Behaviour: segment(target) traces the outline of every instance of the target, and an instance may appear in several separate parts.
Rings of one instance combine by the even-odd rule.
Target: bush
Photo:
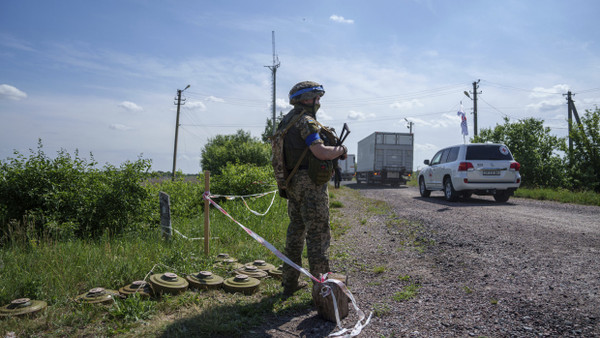
[[[147,201],[146,210],[149,216],[146,222],[157,224],[160,222],[159,208],[159,193],[163,192],[169,195],[170,199],[170,212],[173,217],[181,217],[183,218],[194,217],[203,212],[203,199],[204,187],[203,178],[188,178],[178,175],[174,180],[157,178],[145,186],[149,197]]]
[[[249,133],[239,130],[235,135],[219,135],[209,140],[201,152],[202,158],[201,163],[202,169],[210,171],[212,175],[219,175],[228,163],[246,163],[253,164],[260,167],[270,165],[271,148],[269,144],[263,143],[256,138],[252,138]]]
[[[140,158],[134,162],[126,162],[118,168],[107,164],[102,171],[95,168],[96,163],[91,155],[91,160],[81,159],[76,151],[74,157],[61,149],[53,160],[42,151],[42,144],[40,139],[37,151],[30,150],[31,154],[27,157],[17,152],[14,157],[0,162],[0,227],[5,241],[9,234],[17,232],[25,234],[28,239],[35,239],[42,235],[54,238],[85,237],[98,237],[106,231],[113,233],[121,232],[143,218],[143,205],[148,196],[141,182],[147,177],[151,162]]]
[[[214,180],[211,179],[211,187],[210,189],[212,194],[233,195],[244,195],[260,193],[275,189],[275,182],[272,166],[257,166],[253,164],[236,164],[228,163],[226,167],[223,169],[221,174],[213,176]]]
[[[564,162],[559,153],[566,150],[565,139],[550,135],[551,129],[543,126],[543,120],[531,118],[520,120],[511,124],[509,118],[504,118],[504,125],[497,125],[492,129],[482,129],[479,135],[473,138],[473,142],[495,142],[507,144],[514,157],[521,165],[522,186],[533,187],[544,187],[555,188],[564,186],[566,182],[567,171]]]
[[[581,119],[581,124],[576,124],[571,132],[571,136],[574,144],[573,151],[569,155],[571,168],[570,173],[572,187],[576,189],[588,189],[600,193],[600,109],[596,107],[595,111],[587,110],[585,115]]]

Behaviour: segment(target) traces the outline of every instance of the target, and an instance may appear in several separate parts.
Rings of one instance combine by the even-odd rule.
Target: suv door
[[[432,181],[434,182],[435,186],[441,189],[443,186],[443,179],[446,173],[450,170],[443,164],[447,162],[447,158],[450,151],[450,149],[448,148],[440,151],[439,153],[440,155],[437,162],[433,163],[432,172]],[[435,162],[435,157],[434,160]]]
[[[427,187],[430,190],[442,189],[438,182],[436,182],[433,175],[434,171],[439,163],[440,163],[443,150],[439,150],[433,157],[431,161],[423,174],[424,179]]]

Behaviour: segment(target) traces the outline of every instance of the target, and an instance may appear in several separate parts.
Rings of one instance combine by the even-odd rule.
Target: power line
[[[527,89],[511,86],[499,84],[483,80],[487,86],[505,89],[509,89],[518,91],[522,92],[539,93],[547,94],[552,95],[561,95],[564,93],[560,92],[554,92],[541,90],[537,90]]]
[[[600,91],[600,88],[591,88],[593,89],[589,89],[581,91],[580,91],[574,94],[580,94],[592,92],[596,91]]]
[[[509,115],[504,113],[497,108],[495,107],[485,100],[483,98],[479,97],[480,101],[481,100],[493,109],[500,113],[502,116],[507,117],[512,117],[510,116]]]
[[[335,108],[354,107],[366,105],[382,105],[391,104],[403,100],[407,100],[442,96],[456,93],[456,89],[464,86],[464,84],[454,84],[442,87],[400,94],[384,96],[366,97],[334,100],[336,99],[327,99],[327,108]],[[258,107],[263,108],[269,106],[268,101],[247,98],[231,97],[218,97],[219,100],[213,102],[239,106],[250,107]],[[188,96],[204,101],[209,101],[216,96],[195,92],[189,91]]]

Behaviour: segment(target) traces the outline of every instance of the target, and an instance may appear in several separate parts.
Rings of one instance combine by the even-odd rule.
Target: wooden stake
[[[209,254],[209,245],[210,229],[210,225],[209,214],[210,204],[208,200],[205,200],[204,203],[204,252],[207,257]],[[210,171],[204,171],[205,192],[210,192]]]
[[[160,219],[162,234],[166,240],[170,240],[172,236],[172,229],[170,213],[170,200],[169,195],[164,192],[159,192],[160,210]]]

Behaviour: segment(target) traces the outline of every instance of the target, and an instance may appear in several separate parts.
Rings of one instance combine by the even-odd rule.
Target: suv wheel
[[[419,188],[421,197],[429,197],[431,193],[431,191],[429,190],[427,190],[423,177],[422,176],[419,180]]]
[[[446,200],[452,202],[458,200],[459,195],[457,191],[455,190],[453,186],[452,181],[448,176],[444,181],[444,195]]]
[[[493,196],[496,202],[506,202],[509,200],[510,196],[508,190],[497,190],[495,194]]]

